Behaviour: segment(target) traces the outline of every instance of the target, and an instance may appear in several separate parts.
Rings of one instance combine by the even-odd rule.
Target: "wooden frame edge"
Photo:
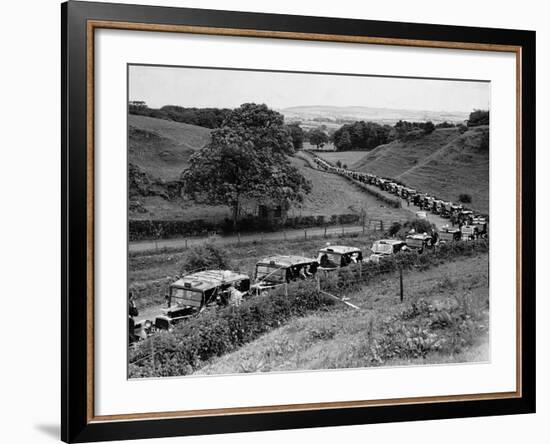
[[[522,243],[521,239],[522,219],[522,85],[522,47],[518,45],[510,45],[406,39],[274,31],[180,25],[153,24],[132,22],[100,20],[87,20],[86,32],[87,36],[86,52],[87,68],[87,123],[86,127],[87,141],[87,247],[87,310],[88,320],[86,328],[88,337],[87,344],[87,423],[90,424],[128,420],[152,420],[170,418],[183,418],[286,412],[415,404],[420,403],[439,403],[522,398],[522,391],[522,273]],[[385,45],[432,48],[504,52],[510,52],[516,54],[516,174],[517,188],[516,193],[517,251],[516,260],[517,284],[516,298],[517,302],[516,319],[516,391],[480,394],[405,398],[393,399],[278,405],[255,407],[248,407],[109,415],[95,416],[94,410],[94,238],[94,29],[114,29],[140,31],[165,32],[245,37],[274,38],[280,39]]]

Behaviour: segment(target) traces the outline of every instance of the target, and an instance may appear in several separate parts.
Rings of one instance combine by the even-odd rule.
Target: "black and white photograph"
[[[489,361],[489,184],[490,82],[470,79],[440,79],[144,65],[128,65],[128,376],[134,378],[343,369],[388,366],[430,365]]]

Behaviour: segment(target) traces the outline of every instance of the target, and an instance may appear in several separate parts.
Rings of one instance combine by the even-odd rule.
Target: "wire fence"
[[[327,239],[335,237],[359,235],[364,235],[370,232],[385,232],[392,224],[400,222],[391,218],[381,219],[374,219],[364,218],[356,224],[327,225],[316,227],[288,229],[283,229],[276,231],[262,231],[250,233],[238,233],[230,235],[223,235],[213,232],[201,237],[187,237],[171,239],[161,239],[129,243],[129,252],[133,254],[150,251],[160,252],[172,249],[186,249],[192,246],[199,245],[209,242],[221,245],[237,244],[236,245],[270,241],[274,242],[304,239],[323,238]]]

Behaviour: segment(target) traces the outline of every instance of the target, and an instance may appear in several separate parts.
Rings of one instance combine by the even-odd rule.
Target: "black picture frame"
[[[284,15],[70,1],[61,5],[62,41],[62,97],[62,163],[61,167],[62,199],[62,327],[62,384],[61,439],[66,442],[84,442],[300,428],[514,414],[535,413],[535,46],[535,32],[528,31],[389,22],[349,19]],[[90,319],[93,315],[87,297],[90,288],[89,255],[90,183],[87,179],[90,165],[87,149],[91,137],[88,132],[87,79],[90,74],[87,63],[88,24],[90,20],[235,29],[340,36],[366,36],[383,39],[404,39],[416,41],[458,42],[491,45],[511,45],[521,48],[521,117],[521,176],[520,198],[521,212],[521,312],[520,396],[511,398],[432,402],[290,411],[241,413],[227,415],[98,421],[90,417],[89,377],[91,370],[88,358],[89,344],[93,330]]]

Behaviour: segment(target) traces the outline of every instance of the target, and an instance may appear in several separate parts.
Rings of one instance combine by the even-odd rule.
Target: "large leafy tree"
[[[288,130],[289,130],[293,146],[295,151],[301,150],[303,147],[304,136],[304,132],[298,123],[292,123],[287,125]]]
[[[311,144],[315,145],[318,149],[322,147],[327,143],[329,142],[329,139],[327,134],[322,130],[317,128],[312,128],[314,129],[311,129],[308,135],[309,141]]]
[[[245,103],[231,112],[223,122],[223,126],[232,128],[239,132],[244,139],[251,141],[257,149],[269,149],[275,153],[279,153],[293,155],[294,151],[290,130],[284,125],[284,116],[281,114],[268,108],[266,104]]]
[[[246,199],[255,199],[261,202],[276,202],[287,207],[293,202],[301,202],[305,194],[311,192],[311,185],[289,162],[287,155],[293,152],[292,142],[280,114],[268,109],[265,105],[245,104],[231,113],[224,123],[225,126],[212,132],[212,138],[210,143],[191,157],[189,166],[182,174],[183,189],[185,193],[201,200],[207,201],[211,204],[223,204],[231,207],[233,227],[237,228],[241,206]]]

